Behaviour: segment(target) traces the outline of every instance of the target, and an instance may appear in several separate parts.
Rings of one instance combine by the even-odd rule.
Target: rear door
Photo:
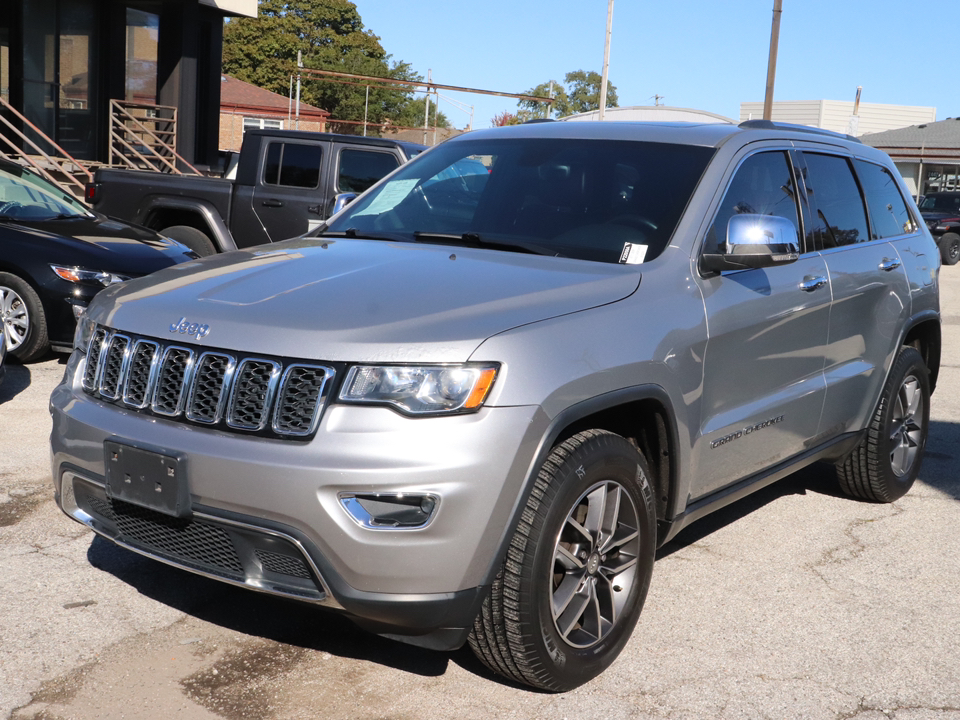
[[[276,242],[303,234],[322,220],[322,210],[327,202],[327,190],[322,180],[325,174],[325,163],[329,163],[330,143],[325,141],[294,140],[277,138],[265,140],[261,149],[260,174],[251,197],[252,209],[262,227],[265,241]]]
[[[704,252],[713,252],[725,238],[729,219],[738,213],[773,215],[788,219],[796,229],[801,252],[798,261],[773,268],[730,271],[699,278],[707,319],[708,331],[701,399],[701,420],[693,454],[691,500],[703,497],[804,451],[817,433],[824,396],[824,353],[828,335],[831,295],[826,264],[822,256],[807,244],[801,221],[803,200],[798,193],[791,152],[783,147],[741,154],[735,162],[735,171],[703,242]]]
[[[887,169],[840,154],[807,149],[802,152],[803,178],[812,211],[812,235],[827,265],[834,297],[825,365],[826,399],[821,434],[832,435],[862,428],[875,407],[894,354],[899,348],[899,333],[910,313],[910,290],[902,259],[895,245],[898,240],[915,234],[916,228],[896,183]]]

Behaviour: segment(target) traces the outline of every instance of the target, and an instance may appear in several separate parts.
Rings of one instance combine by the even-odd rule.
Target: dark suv
[[[955,265],[960,259],[960,192],[936,192],[924,196],[920,203],[919,208],[924,221],[937,243],[941,253],[943,264],[948,265]]]
[[[513,680],[553,691],[572,689],[603,671],[627,643],[647,594],[657,548],[695,520],[817,460],[834,464],[842,491],[874,502],[891,502],[906,493],[919,474],[940,358],[939,253],[888,155],[844,136],[761,122],[733,125],[549,122],[472,132],[439,145],[397,169],[310,236],[190,262],[100,293],[85,315],[62,383],[51,396],[54,487],[63,512],[114,542],[195,573],[340,610],[371,631],[442,651],[468,643],[487,666]],[[482,171],[468,177],[453,171],[467,160]]]

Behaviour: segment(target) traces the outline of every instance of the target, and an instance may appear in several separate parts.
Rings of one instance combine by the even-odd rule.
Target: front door
[[[276,242],[301,235],[308,231],[311,219],[318,221],[322,218],[322,210],[327,200],[326,191],[322,184],[324,162],[328,162],[329,142],[313,142],[306,140],[275,139],[265,142],[260,151],[264,153],[261,175],[251,197],[252,210],[258,219],[264,234],[263,242]]]
[[[789,219],[797,230],[802,253],[798,261],[780,267],[726,272],[699,279],[708,323],[708,340],[705,352],[701,422],[692,458],[695,465],[691,476],[696,478],[691,500],[700,498],[798,454],[817,433],[824,399],[824,352],[828,335],[831,294],[827,264],[821,255],[803,246],[795,178],[788,151],[759,152],[745,158],[737,169],[706,238],[705,249],[710,252],[725,238],[729,217],[742,213],[774,215]]]

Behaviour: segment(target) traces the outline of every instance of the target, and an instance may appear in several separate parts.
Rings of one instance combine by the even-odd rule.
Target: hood
[[[151,230],[100,215],[90,217],[29,221],[15,220],[7,224],[20,232],[32,235],[66,264],[73,264],[135,277],[146,274],[194,256],[188,248]]]
[[[928,210],[926,211],[921,211],[921,215],[925,221],[929,222],[942,220],[946,218],[956,218],[960,217],[960,211],[950,211]]]
[[[362,362],[463,362],[485,338],[515,327],[617,301],[636,291],[640,278],[637,266],[607,264],[482,249],[347,239],[299,239],[185,263],[100,293],[90,311],[92,319],[121,330],[194,345],[289,357]],[[178,322],[184,328],[195,323],[208,329],[191,337],[177,331]]]

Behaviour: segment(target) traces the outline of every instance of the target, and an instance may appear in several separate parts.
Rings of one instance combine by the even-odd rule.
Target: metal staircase
[[[17,119],[53,150],[49,153],[22,131],[0,110],[0,121],[11,134],[0,128],[0,156],[22,165],[29,165],[39,174],[62,189],[66,193],[72,194],[79,199],[84,200],[86,182],[93,181],[93,175],[87,168],[49,138],[6,100],[0,96],[0,109],[4,110]],[[18,137],[22,144],[16,143],[12,137]],[[29,152],[23,148],[30,148],[33,152]]]
[[[143,103],[110,100],[110,165],[168,173],[183,174],[182,167],[197,175],[202,173],[176,152],[176,136],[177,108]]]

